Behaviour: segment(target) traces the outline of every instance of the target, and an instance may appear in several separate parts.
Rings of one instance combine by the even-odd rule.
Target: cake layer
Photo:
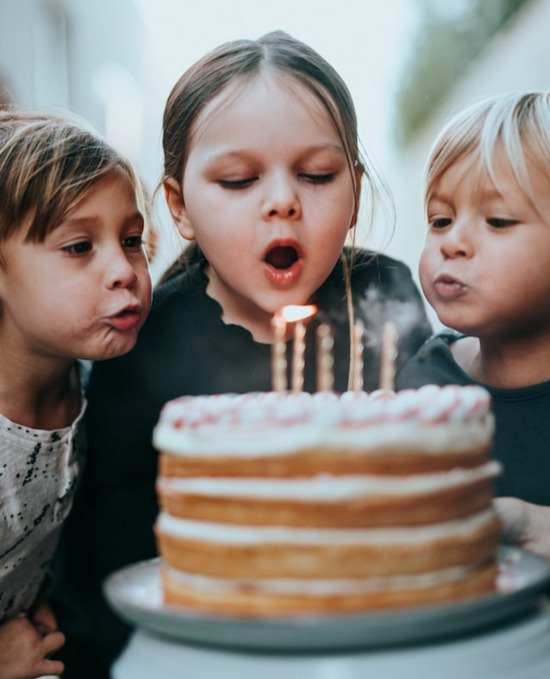
[[[429,385],[418,390],[405,390],[396,394],[387,392],[349,392],[340,397],[331,393],[221,395],[216,397],[182,397],[166,404],[154,433],[154,445],[162,453],[160,475],[281,476],[308,475],[324,471],[331,474],[386,473],[402,474],[463,466],[474,466],[487,460],[493,425],[489,396],[483,388]]]
[[[325,474],[309,478],[292,479],[232,478],[159,478],[157,489],[162,510],[176,517],[234,524],[336,527],[371,527],[420,524],[445,521],[473,514],[489,506],[493,496],[493,478],[500,472],[500,465],[494,461],[472,469],[458,469],[430,474],[393,477],[373,476],[333,476]]]
[[[238,580],[193,576],[164,566],[161,572],[165,604],[189,607],[218,614],[262,616],[305,614],[310,613],[335,614],[396,607],[408,607],[453,600],[486,593],[493,590],[498,568],[493,557],[486,561],[463,568],[448,569],[440,572],[411,576],[372,578],[351,581],[339,579],[307,582],[303,580]]]
[[[256,578],[358,578],[427,572],[480,562],[490,557],[498,545],[500,525],[495,513],[491,508],[466,519],[420,527],[372,529],[336,529],[238,526],[180,519],[161,513],[155,527],[159,550],[168,565],[181,571],[212,576]]]
[[[316,447],[307,446],[294,452],[286,451],[281,455],[269,454],[258,445],[256,457],[252,454],[235,458],[232,453],[223,456],[203,455],[196,451],[179,454],[163,450],[159,463],[159,474],[163,477],[261,477],[286,478],[315,475],[321,472],[334,475],[364,474],[403,475],[453,469],[457,467],[476,467],[488,461],[490,450],[489,440],[460,450],[449,450],[443,444],[440,448],[428,447],[414,441],[414,432],[410,430],[408,444],[375,445],[370,448],[348,449],[339,444],[329,447],[327,443],[318,443]],[[267,431],[267,437],[273,438],[277,436],[276,431]],[[458,427],[453,438],[460,438]]]

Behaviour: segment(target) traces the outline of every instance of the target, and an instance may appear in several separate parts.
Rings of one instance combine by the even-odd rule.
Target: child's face
[[[132,348],[150,307],[151,285],[146,258],[142,244],[143,219],[138,209],[133,185],[122,170],[114,170],[86,193],[82,199],[66,216],[61,224],[47,235],[43,243],[24,242],[25,226],[2,245],[2,264],[0,268],[0,300],[2,311],[0,329],[4,348],[10,341],[12,350],[59,359],[103,359],[121,355]]]
[[[486,173],[479,176],[469,155],[458,161],[441,176],[428,200],[428,231],[420,263],[420,280],[425,294],[443,324],[473,336],[490,339],[512,339],[539,332],[546,333],[550,328],[550,218],[550,186],[546,177],[534,164],[529,164],[529,172],[535,193],[538,211],[518,184],[508,163],[497,152],[495,159],[496,187]]]
[[[297,83],[281,84],[280,76],[267,73],[249,82],[225,90],[205,108],[196,122],[183,179],[183,203],[176,183],[169,186],[167,194],[170,208],[182,235],[187,238],[196,238],[209,263],[209,293],[221,303],[225,318],[248,327],[250,318],[264,321],[284,305],[306,303],[332,270],[339,257],[354,216],[355,188],[341,140],[326,111],[310,92]]]

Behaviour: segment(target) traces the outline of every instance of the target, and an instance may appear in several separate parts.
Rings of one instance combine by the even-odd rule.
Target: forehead
[[[291,75],[271,68],[264,68],[259,73],[249,77],[245,76],[229,84],[204,107],[193,124],[192,137],[195,141],[214,123],[222,116],[239,121],[244,125],[262,118],[270,120],[285,107],[292,108],[296,112],[303,112],[318,125],[336,129],[333,120],[321,98],[303,82]],[[331,104],[330,98],[327,93],[324,98]]]

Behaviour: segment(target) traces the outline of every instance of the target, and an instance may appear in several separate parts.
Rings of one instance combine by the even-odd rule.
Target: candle
[[[292,391],[303,391],[303,379],[305,344],[305,328],[302,321],[317,312],[317,307],[313,305],[300,306],[296,305],[290,305],[284,307],[274,315],[271,321],[274,337],[272,348],[272,383],[274,391],[285,391],[287,387],[286,334],[287,323],[291,322],[295,323],[294,333],[295,337],[292,360]]]
[[[395,362],[397,355],[397,330],[395,324],[391,322],[387,322],[384,326],[382,339],[381,360],[379,388],[385,390],[394,390],[395,386]]]
[[[287,369],[286,346],[286,322],[281,313],[279,311],[272,319],[272,324],[274,339],[272,346],[272,385],[273,391],[285,391],[287,388]]]
[[[321,324],[317,330],[317,391],[332,391],[334,382],[333,367],[334,362],[333,357],[333,348],[334,340],[330,328],[328,324]]]
[[[364,364],[363,357],[364,345],[363,341],[364,331],[364,326],[359,320],[353,326],[351,353],[351,389],[354,391],[363,391],[363,380]]]
[[[305,361],[304,357],[305,349],[305,327],[302,321],[298,320],[295,324],[294,333],[294,341],[292,361],[292,366],[291,387],[293,392],[300,392],[303,390],[304,378],[304,369]]]

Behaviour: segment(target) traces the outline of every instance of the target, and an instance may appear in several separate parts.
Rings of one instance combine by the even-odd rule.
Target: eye
[[[143,244],[143,239],[142,235],[135,235],[126,237],[122,240],[122,244],[125,249],[132,250],[138,250],[142,248]]]
[[[430,226],[435,229],[440,229],[444,228],[448,226],[452,223],[452,219],[447,217],[440,217],[434,218],[429,220]]]
[[[79,241],[75,243],[66,246],[61,249],[71,255],[81,256],[88,253],[92,249],[92,245],[90,241],[84,240],[86,241]]]
[[[500,218],[488,218],[487,223],[491,226],[497,228],[504,228],[516,225],[518,223],[517,220]]]
[[[315,173],[301,173],[299,176],[309,182],[316,184],[322,184],[329,183],[335,179],[335,173],[313,174]]]
[[[224,179],[219,181],[220,186],[223,188],[235,190],[246,188],[253,184],[257,179],[256,175],[253,177],[248,177],[240,179],[230,180]]]

